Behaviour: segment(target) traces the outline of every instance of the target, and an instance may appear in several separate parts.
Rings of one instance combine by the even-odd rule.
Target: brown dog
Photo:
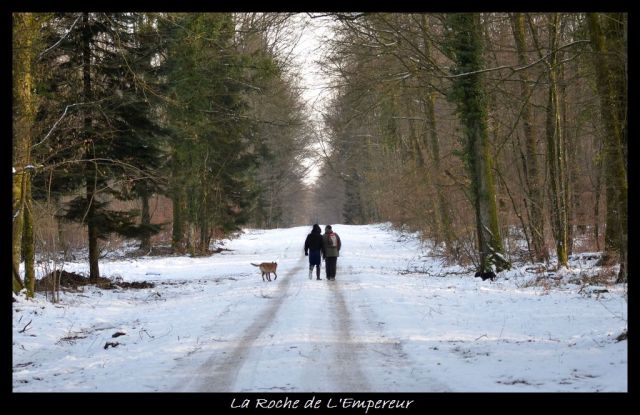
[[[257,264],[251,263],[251,265],[258,267],[262,273],[262,277],[264,282],[265,280],[265,274],[267,278],[267,281],[271,281],[270,274],[271,273],[275,274],[274,282],[277,278],[276,270],[277,268],[277,263],[275,262],[264,262],[260,264]]]

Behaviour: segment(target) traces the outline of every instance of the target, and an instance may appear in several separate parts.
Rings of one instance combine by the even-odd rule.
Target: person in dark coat
[[[337,233],[333,232],[331,225],[327,225],[325,228],[325,232],[322,237],[323,241],[322,247],[322,256],[325,261],[325,266],[327,278],[329,280],[335,280],[337,261],[341,247],[341,240]]]
[[[304,248],[305,256],[309,256],[309,279],[312,279],[313,270],[314,266],[317,267],[316,272],[317,280],[320,280],[321,253],[323,241],[320,225],[314,223],[311,233],[309,233],[305,241]]]

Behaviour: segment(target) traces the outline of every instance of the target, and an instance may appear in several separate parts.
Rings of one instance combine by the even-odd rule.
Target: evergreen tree
[[[58,195],[71,194],[76,196],[68,203],[65,213],[59,216],[66,220],[86,224],[88,228],[90,278],[93,282],[99,278],[99,240],[114,232],[131,238],[150,232],[149,228],[135,224],[138,211],[117,211],[108,208],[113,199],[126,200],[135,196],[134,183],[139,179],[145,180],[152,176],[151,169],[157,164],[159,143],[157,139],[162,133],[153,120],[150,107],[141,81],[143,74],[135,72],[148,64],[149,57],[135,37],[136,15],[128,13],[92,13],[70,14],[63,13],[55,15],[47,28],[48,43],[52,45],[43,55],[40,63],[50,68],[48,77],[41,84],[42,92],[48,99],[41,112],[42,119],[56,120],[57,128],[38,149],[41,159],[53,171],[41,177],[39,195],[51,190]]]
[[[168,80],[166,86],[170,103],[166,109],[171,132],[171,191],[174,213],[173,247],[177,250],[189,249],[192,253],[205,253],[212,238],[216,233],[227,234],[246,221],[256,196],[254,173],[256,158],[250,147],[255,141],[253,122],[245,117],[246,103],[244,97],[248,83],[241,70],[248,62],[233,48],[234,22],[231,14],[178,14],[166,18],[162,23],[161,31],[167,40],[164,71]]]

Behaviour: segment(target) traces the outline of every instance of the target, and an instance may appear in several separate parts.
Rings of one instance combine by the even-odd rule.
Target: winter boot
[[[317,280],[321,280],[320,275],[320,269],[318,265],[316,269]]]
[[[309,279],[311,280],[312,278],[313,268],[310,268],[309,271]]]

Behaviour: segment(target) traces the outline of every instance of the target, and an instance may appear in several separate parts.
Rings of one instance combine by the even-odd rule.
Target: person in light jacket
[[[339,256],[339,252],[341,248],[341,240],[337,233],[333,232],[331,224],[325,227],[325,232],[322,236],[323,241],[322,246],[322,257],[325,261],[326,276],[328,280],[335,280],[336,273],[337,259]]]

